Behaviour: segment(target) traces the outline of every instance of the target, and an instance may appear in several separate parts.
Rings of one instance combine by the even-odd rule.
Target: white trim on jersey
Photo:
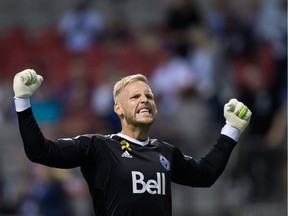
[[[30,100],[29,96],[28,98],[19,98],[15,97],[14,99],[15,107],[16,112],[21,112],[31,107]]]
[[[241,131],[238,129],[229,125],[230,124],[224,124],[226,125],[222,128],[221,133],[222,134],[227,136],[231,138],[237,142],[238,142],[239,139],[241,134]]]
[[[148,144],[149,144],[150,139],[148,137],[148,139],[144,141],[140,141],[129,136],[121,133],[116,133],[118,134],[114,134],[125,139],[131,142],[139,145],[144,146]]]

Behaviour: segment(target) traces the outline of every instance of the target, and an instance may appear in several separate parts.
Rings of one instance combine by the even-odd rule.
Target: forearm
[[[200,171],[202,175],[202,179],[199,183],[204,185],[201,186],[207,187],[211,186],[217,180],[224,170],[227,164],[233,149],[235,147],[236,143],[235,141],[226,135],[221,134],[220,138],[217,140],[217,144],[215,144],[211,150],[202,158],[198,161],[197,160],[198,168]]]
[[[34,117],[32,113],[32,110],[33,109],[29,108],[21,112],[17,112],[19,128],[21,137],[23,142],[25,152],[27,156],[31,161],[41,163],[41,161],[39,161],[43,156],[46,141]]]
[[[24,98],[26,99],[16,97],[15,99],[14,97],[15,109],[17,113],[19,128],[21,137],[24,145],[24,149],[27,156],[30,160],[36,162],[38,157],[39,158],[40,158],[43,151],[43,149],[45,145],[45,139],[33,115],[30,103],[30,98]]]

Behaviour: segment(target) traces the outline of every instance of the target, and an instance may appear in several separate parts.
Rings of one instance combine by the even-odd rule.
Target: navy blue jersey
[[[116,134],[110,135],[91,134],[87,135],[81,135],[73,138],[53,140],[46,139],[43,135],[33,116],[32,109],[30,108],[22,112],[18,112],[18,117],[21,136],[23,140],[25,152],[31,161],[52,167],[63,168],[69,168],[80,167],[83,175],[88,185],[93,201],[95,215],[106,216],[145,216],[149,215],[168,216],[172,214],[171,195],[171,191],[170,187],[172,182],[193,187],[209,187],[216,181],[224,169],[234,146],[236,142],[230,138],[221,134],[217,142],[203,158],[196,160],[191,157],[185,155],[175,146],[165,142],[155,139],[150,139],[149,143],[143,146],[132,142]]]

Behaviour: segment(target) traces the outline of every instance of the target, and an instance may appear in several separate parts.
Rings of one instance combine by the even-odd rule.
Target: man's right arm
[[[83,164],[87,155],[90,143],[90,138],[85,136],[80,136],[73,139],[60,139],[53,141],[45,138],[34,117],[33,114],[30,103],[30,96],[40,87],[43,80],[42,76],[36,74],[35,70],[27,69],[20,72],[15,75],[13,83],[13,88],[15,95],[14,99],[15,107],[17,113],[20,133],[24,146],[25,152],[30,160],[34,162],[53,167],[62,168],[72,168]]]

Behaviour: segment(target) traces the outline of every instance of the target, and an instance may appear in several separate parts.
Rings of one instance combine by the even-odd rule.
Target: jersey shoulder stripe
[[[169,143],[165,141],[163,141],[156,139],[151,139],[151,145],[154,145],[160,147],[167,148],[171,150],[173,150],[177,147],[175,146],[174,145]]]

